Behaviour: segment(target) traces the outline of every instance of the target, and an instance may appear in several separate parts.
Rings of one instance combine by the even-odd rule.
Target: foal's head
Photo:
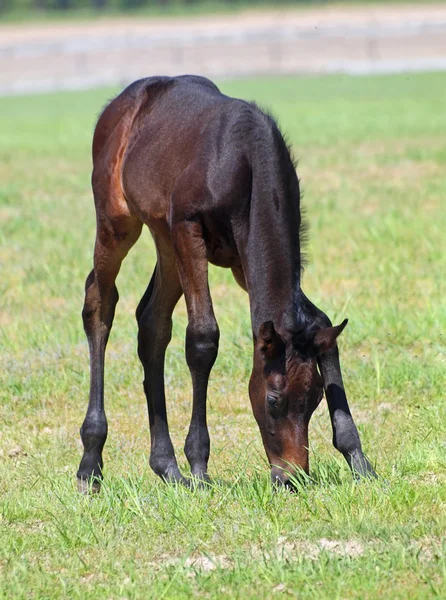
[[[290,475],[300,468],[308,473],[308,426],[312,414],[319,404],[323,395],[323,381],[317,369],[317,357],[335,346],[337,338],[347,324],[347,319],[340,326],[319,329],[314,332],[308,331],[297,334],[290,332],[279,334],[270,320],[261,326],[257,340],[257,346],[263,361],[263,380],[265,392],[263,412],[258,409],[265,447],[272,467],[272,479],[277,482],[288,484]]]

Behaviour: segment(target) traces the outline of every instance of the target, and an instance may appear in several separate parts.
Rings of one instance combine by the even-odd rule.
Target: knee
[[[119,299],[118,290],[114,284],[109,288],[100,287],[93,271],[91,271],[86,280],[85,287],[85,298],[82,313],[82,318],[85,330],[87,334],[92,333],[94,328],[95,318],[103,322],[109,327],[113,318],[116,305]]]
[[[99,306],[99,297],[97,285],[95,280],[94,271],[92,271],[87,278],[85,285],[85,298],[82,313],[82,318],[85,331],[88,335],[92,333],[94,318],[97,313]]]
[[[189,323],[186,332],[186,357],[189,368],[198,369],[202,368],[207,369],[212,367],[217,357],[220,333],[215,318],[207,322],[203,322],[199,324]]]

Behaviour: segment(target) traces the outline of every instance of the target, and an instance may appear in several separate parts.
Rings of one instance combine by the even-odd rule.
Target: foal
[[[321,400],[325,388],[333,429],[333,442],[357,476],[374,475],[373,469],[363,454],[357,429],[352,419],[343,386],[336,339],[348,321],[333,328],[327,316],[308,300],[301,290],[300,199],[299,184],[290,152],[274,120],[259,110],[255,105],[223,95],[213,83],[201,76],[154,77],[134,82],[108,105],[100,117],[94,133],[92,185],[97,215],[97,228],[93,270],[86,279],[83,321],[90,348],[90,399],[81,431],[84,452],[77,475],[80,490],[85,491],[90,481],[97,490],[102,476],[102,451],[108,433],[104,407],[104,355],[119,295],[115,283],[122,261],[139,236],[144,223],[149,227],[156,246],[157,261],[151,281],[135,313],[139,326],[138,351],[144,370],[144,390],[147,398],[151,438],[150,467],[166,481],[188,482],[179,471],[168,428],[165,400],[164,373],[165,352],[171,338],[172,311],[184,292],[187,307],[186,356],[193,384],[192,417],[184,451],[195,477],[206,481],[210,446],[206,417],[206,400],[209,375],[217,356],[219,335],[208,284],[208,262],[231,269],[236,280],[249,296],[254,347],[249,395],[272,471],[272,480],[285,484],[298,468],[308,471],[308,427],[311,415]]]

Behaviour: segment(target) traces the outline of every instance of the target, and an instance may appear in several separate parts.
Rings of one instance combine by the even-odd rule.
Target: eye
[[[266,399],[267,405],[269,409],[274,409],[278,407],[279,403],[279,398],[278,394],[268,393],[266,397]]]

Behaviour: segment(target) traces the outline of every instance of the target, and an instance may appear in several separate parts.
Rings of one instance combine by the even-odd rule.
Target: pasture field
[[[127,16],[134,16],[155,18],[162,17],[186,17],[207,15],[230,14],[249,10],[258,12],[278,8],[293,9],[318,7],[322,4],[325,7],[348,5],[358,6],[387,4],[389,0],[325,0],[319,3],[312,0],[229,0],[196,0],[192,2],[188,0],[173,0],[164,4],[160,3],[146,2],[142,0],[108,0],[101,10],[93,6],[87,0],[71,0],[69,8],[58,8],[56,3],[46,3],[46,6],[38,6],[31,0],[9,0],[0,5],[0,22],[6,23],[23,22],[73,22],[85,20],[100,20],[105,17],[121,19]],[[433,0],[417,0],[417,4],[431,5]],[[392,0],[392,5],[407,4],[407,0]],[[435,4],[443,4],[445,0],[436,0]]]
[[[88,352],[80,317],[85,276],[90,271],[95,222],[89,183],[91,135],[97,113],[116,89],[0,99],[0,371],[0,589],[2,598],[203,598],[402,599],[446,598],[446,407],[445,398],[446,276],[446,73],[384,77],[262,78],[221,83],[224,92],[256,100],[274,111],[297,154],[310,230],[304,290],[336,323],[349,316],[349,324],[340,341],[345,384],[365,449],[382,479],[355,484],[342,458],[332,448],[328,411],[324,400],[310,424],[311,480],[294,494],[272,490],[258,430],[250,410],[247,387],[251,363],[251,337],[247,298],[233,281],[230,271],[211,269],[211,287],[221,334],[220,354],[211,376],[209,399],[212,486],[208,489],[191,491],[161,483],[148,467],[149,432],[140,365],[137,356],[134,311],[154,268],[154,251],[147,231],[125,261],[117,283],[121,295],[106,359],[106,405],[110,434],[104,452],[106,480],[99,496],[83,497],[76,492],[75,475],[82,452],[78,430],[88,402]],[[186,315],[183,300],[175,311],[173,339],[168,353],[166,380],[171,431],[182,471],[188,472],[182,450],[191,408],[191,386],[183,352]]]

